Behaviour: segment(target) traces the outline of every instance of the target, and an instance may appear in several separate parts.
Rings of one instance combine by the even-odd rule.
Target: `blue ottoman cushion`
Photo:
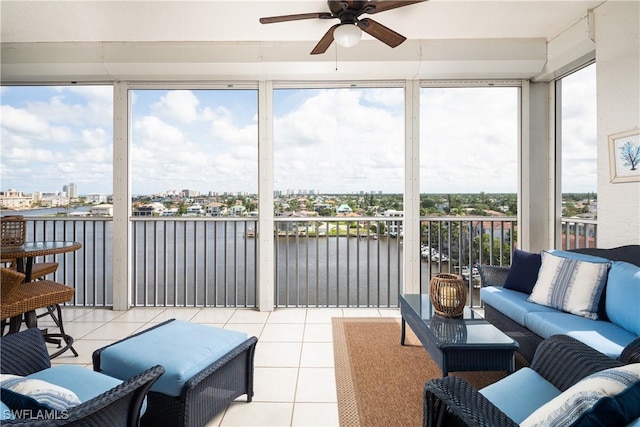
[[[155,365],[162,365],[166,371],[150,389],[171,396],[180,396],[185,383],[195,375],[247,340],[247,335],[241,332],[226,330],[210,326],[178,320],[174,320],[104,348],[100,354],[100,369],[104,374],[123,379],[129,378]]]

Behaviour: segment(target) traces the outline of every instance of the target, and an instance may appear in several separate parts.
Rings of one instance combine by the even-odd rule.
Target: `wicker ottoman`
[[[162,365],[166,371],[148,392],[147,410],[141,420],[142,426],[203,426],[237,397],[246,394],[247,402],[251,402],[253,395],[253,364],[257,337],[248,337],[243,333],[172,319],[95,351],[93,355],[93,369],[119,379],[128,378],[155,365]]]

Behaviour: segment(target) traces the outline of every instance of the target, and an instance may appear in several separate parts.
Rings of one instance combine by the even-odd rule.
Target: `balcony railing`
[[[275,307],[398,307],[398,296],[402,291],[403,241],[402,218],[375,217],[365,218],[278,218],[274,220]],[[167,218],[132,218],[132,277],[131,300],[134,306],[156,306],[257,307],[259,222],[254,218],[167,217]],[[421,219],[421,247],[413,249],[421,253],[421,288],[426,293],[431,276],[440,272],[460,273],[467,281],[470,290],[468,304],[479,305],[478,289],[480,279],[473,267],[478,264],[510,265],[512,249],[517,239],[517,223],[515,218],[476,217],[430,217]],[[76,288],[76,294],[71,306],[113,306],[112,218],[26,217],[28,240],[70,240],[82,242],[80,251],[45,257],[60,264],[53,278]],[[563,248],[596,247],[597,223],[591,220],[563,219]]]

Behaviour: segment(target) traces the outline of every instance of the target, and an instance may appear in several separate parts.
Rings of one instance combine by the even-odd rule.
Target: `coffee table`
[[[441,369],[443,377],[447,376],[449,372],[466,371],[502,371],[513,372],[515,368],[514,353],[518,348],[518,343],[466,306],[461,318],[449,318],[436,314],[428,294],[401,294],[400,303],[402,319],[401,345],[404,345],[407,322],[421,343]]]

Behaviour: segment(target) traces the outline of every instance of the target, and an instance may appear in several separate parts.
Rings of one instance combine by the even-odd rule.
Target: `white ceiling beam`
[[[409,40],[397,48],[392,49],[375,41],[364,41],[350,49],[331,47],[324,55],[309,55],[314,44],[306,42],[93,42],[2,43],[1,60],[2,83],[55,82],[87,82],[132,80],[136,81],[179,80],[296,80],[397,79],[486,78],[528,78],[541,72],[546,60],[546,41],[542,39],[509,40],[501,39],[475,40]]]

